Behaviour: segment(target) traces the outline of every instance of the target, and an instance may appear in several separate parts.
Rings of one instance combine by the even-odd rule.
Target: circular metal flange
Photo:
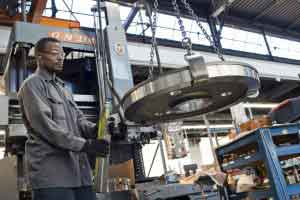
[[[260,83],[258,73],[255,68],[245,63],[233,62],[214,62],[205,64],[197,68],[192,68],[188,67],[151,79],[144,81],[126,93],[122,100],[122,104],[125,112],[125,117],[129,120],[137,123],[148,124],[175,120],[216,111],[224,109],[248,96],[258,94]]]

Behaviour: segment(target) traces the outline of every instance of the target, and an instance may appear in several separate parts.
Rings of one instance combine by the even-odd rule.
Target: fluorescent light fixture
[[[0,135],[5,135],[5,131],[4,130],[0,130]]]
[[[244,108],[262,108],[271,109],[276,107],[280,104],[276,103],[245,103],[243,104]]]
[[[214,125],[210,125],[209,128],[218,129],[218,128],[221,129],[227,129],[234,128],[232,124],[212,124]],[[183,125],[182,128],[183,129],[187,130],[188,129],[207,129],[207,126],[205,125]]]

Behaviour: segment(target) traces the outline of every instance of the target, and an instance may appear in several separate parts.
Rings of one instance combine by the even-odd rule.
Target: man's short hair
[[[35,56],[37,56],[39,52],[44,51],[46,48],[47,43],[52,42],[56,43],[60,43],[61,42],[57,39],[52,37],[44,37],[46,38],[41,38],[35,45]]]

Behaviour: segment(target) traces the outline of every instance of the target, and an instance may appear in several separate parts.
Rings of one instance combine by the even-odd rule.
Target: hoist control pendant
[[[126,93],[122,100],[122,104],[125,112],[125,117],[129,120],[137,123],[146,124],[158,123],[180,119],[221,110],[229,106],[239,102],[244,98],[250,96],[258,95],[260,84],[258,73],[255,68],[246,63],[234,62],[218,62],[204,63],[203,57],[196,55],[186,56],[189,66],[145,81],[139,84]]]

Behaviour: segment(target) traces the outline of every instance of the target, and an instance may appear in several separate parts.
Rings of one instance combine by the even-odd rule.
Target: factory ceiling
[[[296,0],[187,0],[192,6],[198,16],[205,20],[213,16],[218,18],[219,23],[220,25],[225,18],[225,24],[235,26],[249,30],[258,32],[265,31],[266,33],[284,37],[285,38],[296,40],[300,40],[300,1]],[[159,0],[159,8],[161,12],[173,13],[171,0]],[[184,12],[187,16],[187,13],[181,0],[177,0],[183,14]],[[122,0],[118,2],[134,2],[131,0]]]

